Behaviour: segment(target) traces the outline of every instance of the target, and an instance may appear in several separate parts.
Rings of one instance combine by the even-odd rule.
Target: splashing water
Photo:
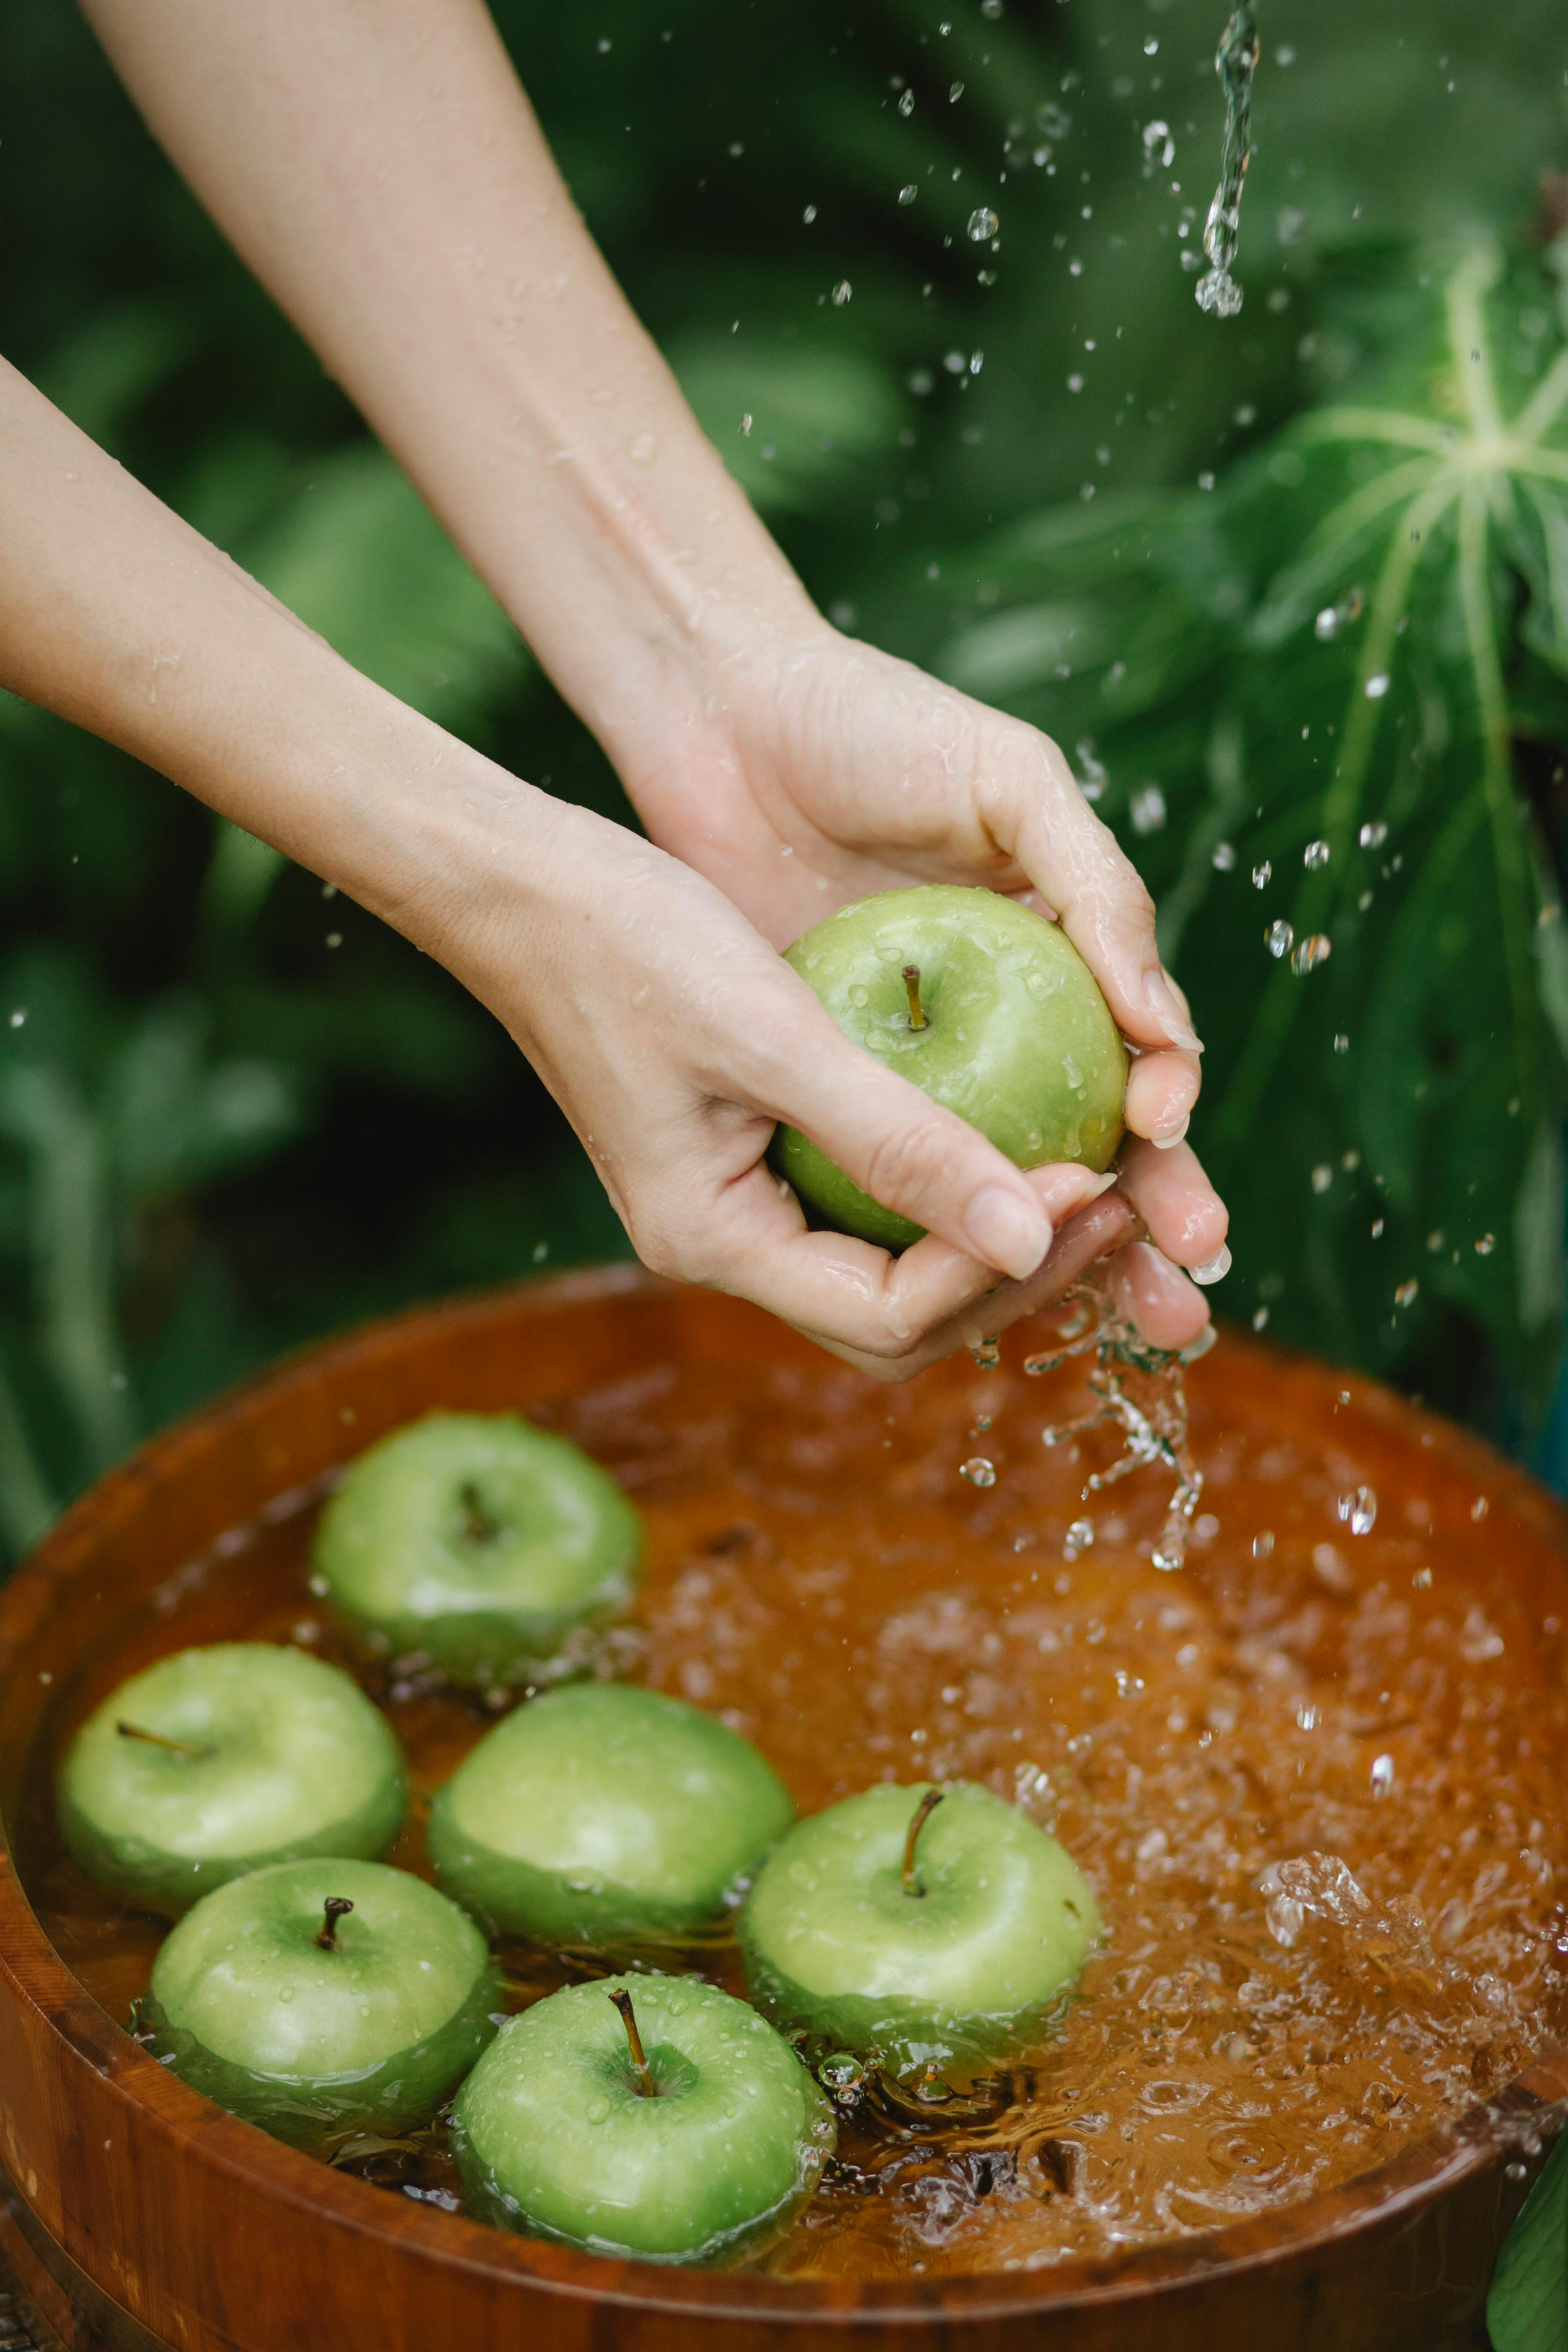
[[[1070,1313],[1058,1352],[1026,1359],[1025,1371],[1040,1375],[1093,1349],[1097,1360],[1088,1383],[1102,1401],[1094,1411],[1072,1422],[1042,1430],[1042,1444],[1050,1448],[1107,1423],[1121,1427],[1125,1450],[1109,1469],[1090,1475],[1082,1490],[1083,1500],[1146,1465],[1161,1464],[1175,1474],[1176,1481],[1163,1529],[1150,1555],[1154,1568],[1173,1572],[1184,1567],[1188,1532],[1205,1482],[1191,1455],[1182,1356],[1150,1346],[1130,1322],[1093,1267],[1063,1296]],[[1089,1524],[1078,1521],[1069,1536]]]
[[[1252,0],[1241,0],[1230,18],[1216,52],[1215,69],[1225,93],[1226,116],[1222,152],[1220,183],[1209,209],[1204,235],[1204,249],[1212,266],[1196,285],[1195,298],[1201,310],[1221,317],[1235,317],[1243,306],[1243,290],[1230,273],[1238,248],[1240,201],[1250,157],[1249,125],[1252,82],[1260,53]]]

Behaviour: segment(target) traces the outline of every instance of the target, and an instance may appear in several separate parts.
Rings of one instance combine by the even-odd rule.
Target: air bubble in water
[[[960,1467],[960,1475],[979,1488],[988,1488],[994,1484],[996,1475],[994,1464],[986,1457],[977,1456],[965,1461]]]
[[[1265,930],[1265,942],[1269,953],[1277,960],[1283,958],[1291,949],[1295,937],[1293,928],[1287,920],[1277,919]]]
[[[1336,1506],[1337,1515],[1341,1522],[1348,1526],[1353,1536],[1368,1535],[1375,1525],[1378,1506],[1375,1490],[1364,1485],[1338,1496]]]
[[[999,229],[999,217],[994,210],[984,205],[972,211],[966,225],[966,233],[972,242],[983,243],[995,236]]]

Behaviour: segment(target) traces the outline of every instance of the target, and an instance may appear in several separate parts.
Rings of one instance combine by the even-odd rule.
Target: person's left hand
[[[628,789],[654,840],[716,883],[780,949],[842,906],[878,891],[928,881],[985,886],[1055,914],[1093,972],[1134,1055],[1127,1095],[1120,1188],[1149,1234],[1120,1250],[1111,1276],[1140,1328],[1163,1347],[1189,1345],[1208,1322],[1207,1302],[1179,1267],[1217,1279],[1226,1268],[1226,1212],[1183,1138],[1200,1087],[1200,1050],[1184,997],[1161,964],[1148,891],[1109,830],[1090,810],[1058,747],[1037,730],[981,705],[907,664],[821,625],[727,664],[719,681],[645,766],[621,761]]]

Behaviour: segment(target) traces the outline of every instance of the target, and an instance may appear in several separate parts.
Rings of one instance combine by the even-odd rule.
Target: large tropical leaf
[[[1554,1360],[1563,1309],[1561,1118],[1568,1005],[1568,941],[1520,775],[1518,740],[1543,730],[1568,742],[1568,362],[1552,284],[1533,257],[1510,269],[1491,245],[1471,244],[1438,269],[1407,259],[1349,281],[1327,330],[1341,396],[1309,412],[1219,485],[1191,494],[1045,515],[983,545],[970,559],[980,611],[935,651],[945,673],[1079,745],[1087,776],[1157,891],[1164,941],[1192,994],[1210,1052],[1199,1140],[1233,1203],[1238,1265],[1228,1302],[1310,1343],[1383,1368],[1420,1355],[1436,1300],[1462,1309],[1539,1391]]]

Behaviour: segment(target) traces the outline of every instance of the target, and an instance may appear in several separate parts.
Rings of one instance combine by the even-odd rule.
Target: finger
[[[983,815],[993,836],[1014,858],[1057,912],[1064,929],[1092,970],[1123,1033],[1140,1045],[1201,1053],[1184,995],[1163,969],[1155,937],[1153,906],[1144,884],[1110,830],[1090,810],[1058,746],[1031,730],[1030,757],[1008,759],[983,793]]]
[[[1120,1246],[1138,1230],[1133,1214],[1119,1192],[1111,1190],[1064,1224],[1046,1261],[1026,1282],[1005,1283],[896,1352],[869,1349],[802,1324],[796,1325],[830,1352],[886,1382],[901,1382],[964,1348],[973,1349],[1045,1308],[1075,1281],[1089,1265]]]
[[[1177,1140],[1168,1150],[1136,1139],[1123,1148],[1120,1162],[1120,1186],[1164,1256],[1193,1271],[1200,1283],[1216,1282],[1228,1271],[1230,1262],[1226,1242],[1229,1216],[1188,1144]]]
[[[790,1038],[788,1052],[773,1055],[754,1079],[758,1107],[798,1128],[876,1202],[926,1229],[960,1254],[1017,1280],[1028,1276],[1042,1263],[1052,1241],[1050,1218],[1024,1174],[978,1130],[845,1037],[801,982],[810,1007],[809,1025]]]
[[[883,1294],[885,1310],[900,1331],[913,1339],[972,1307],[984,1318],[984,1302],[996,1295],[1000,1285],[995,1270],[931,1234],[894,1259]],[[1026,1181],[1045,1212],[1054,1237],[1062,1224],[1118,1182],[1115,1173],[1100,1176],[1077,1165],[1057,1164],[1027,1172]]]
[[[1131,1064],[1123,1114],[1128,1129],[1134,1135],[1146,1138],[1163,1150],[1182,1141],[1200,1089],[1201,1073],[1197,1056],[1165,1049],[1140,1055]]]
[[[1107,1286],[1123,1311],[1152,1346],[1176,1352],[1191,1345],[1203,1332],[1210,1321],[1209,1305],[1202,1293],[1151,1243],[1134,1243],[1119,1252],[1107,1271]]]

